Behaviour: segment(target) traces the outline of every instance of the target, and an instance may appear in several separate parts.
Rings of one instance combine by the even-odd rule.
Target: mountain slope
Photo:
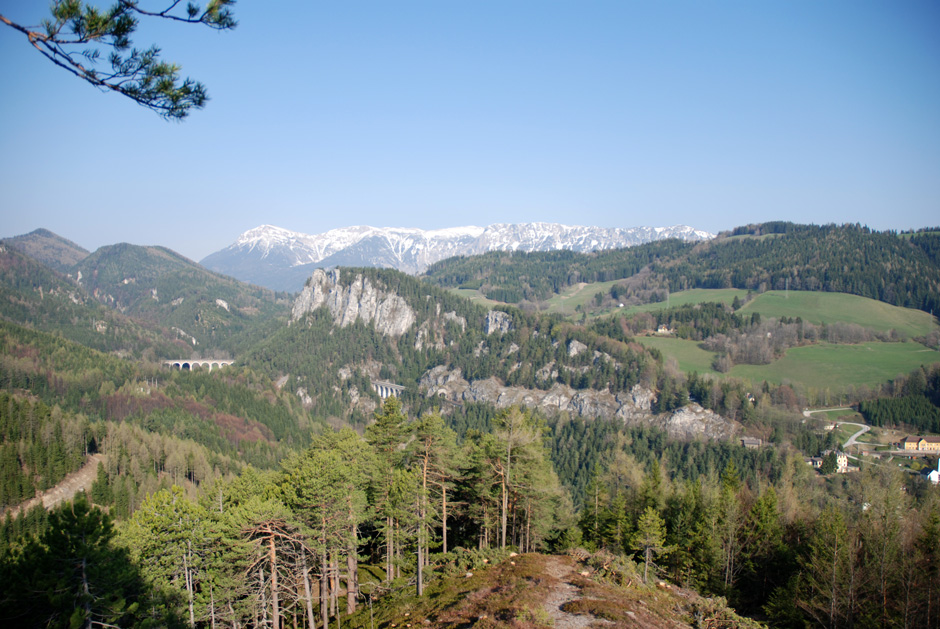
[[[185,345],[158,325],[133,319],[96,301],[80,286],[73,281],[4,243],[0,245],[0,318],[38,330],[57,333],[68,339],[99,351],[120,353],[139,357],[148,351],[157,357],[178,357],[180,353],[189,351]]]
[[[656,358],[631,340],[617,340],[556,318],[529,314],[513,309],[489,310],[395,270],[362,268],[316,271],[293,305],[290,324],[241,357],[242,363],[284,383],[284,387],[324,415],[342,418],[354,424],[366,424],[380,401],[372,383],[385,380],[403,388],[401,395],[416,416],[441,404],[453,409],[482,404],[500,408],[516,405],[540,409],[548,415],[563,413],[578,417],[615,419],[623,423],[659,426],[674,436],[726,439],[738,429],[735,424],[700,408],[680,409],[689,402],[657,402],[651,389],[657,388],[661,365]]]
[[[99,249],[74,267],[73,274],[79,284],[99,301],[119,311],[170,328],[196,352],[217,351],[235,353],[253,338],[259,338],[282,324],[287,314],[287,296],[254,286],[208,271],[185,257],[165,248],[119,244]]]
[[[435,230],[358,226],[339,229],[316,235],[307,235],[267,225],[244,232],[232,246],[204,258],[201,263],[207,268],[278,290],[299,290],[314,269],[338,266],[364,266],[395,269],[414,274],[422,271],[435,262],[451,257],[473,255],[490,251],[531,251],[568,250],[586,252],[633,246],[645,242],[670,238],[697,241],[711,238],[712,234],[684,226],[661,228],[638,227],[630,229],[571,226],[547,223],[495,224],[484,228],[472,226]]]
[[[698,244],[663,241],[628,249],[587,254],[568,252],[535,252],[524,255],[489,254],[479,257],[448,259],[428,268],[427,277],[438,285],[449,288],[463,287],[477,289],[489,298],[508,303],[546,299],[579,282],[607,282],[624,280],[608,290],[614,302],[641,303],[665,300],[668,294],[693,288],[736,288],[760,292],[783,289],[848,293],[927,312],[940,312],[940,268],[932,252],[940,249],[940,235],[918,234],[916,238],[903,238],[892,232],[879,232],[857,225],[797,225],[790,223],[768,223],[743,227]]]
[[[89,255],[89,252],[80,246],[46,229],[37,229],[31,233],[4,239],[5,243],[17,249],[48,267],[65,274],[73,266]]]

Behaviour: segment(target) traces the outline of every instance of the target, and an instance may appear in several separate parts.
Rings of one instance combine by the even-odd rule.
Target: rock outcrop
[[[505,333],[512,330],[513,326],[511,314],[501,311],[492,310],[487,313],[484,325],[484,330],[485,334],[489,335],[495,332]]]
[[[736,424],[694,403],[672,413],[657,415],[651,411],[654,392],[637,385],[628,393],[613,394],[608,391],[577,390],[558,382],[547,391],[503,386],[496,378],[467,382],[460,369],[449,370],[444,366],[438,366],[428,371],[418,384],[428,397],[439,397],[453,403],[474,402],[487,402],[503,408],[515,405],[539,409],[548,414],[566,412],[573,416],[618,420],[627,425],[643,424],[660,427],[673,437],[688,439],[700,437],[722,441],[733,436],[738,428]]]
[[[321,269],[316,269],[293,305],[290,323],[300,320],[306,314],[326,305],[336,325],[343,327],[350,325],[361,319],[366,324],[372,324],[378,332],[386,336],[399,337],[407,331],[416,321],[415,312],[401,296],[384,290],[359,273],[349,287],[340,285],[340,270],[325,271]]]

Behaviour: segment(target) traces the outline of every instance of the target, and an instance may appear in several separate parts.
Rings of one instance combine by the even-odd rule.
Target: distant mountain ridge
[[[564,225],[553,223],[523,223],[519,224],[494,224],[486,227],[468,226],[431,230],[412,228],[378,228],[367,226],[346,227],[314,235],[305,234],[269,225],[263,225],[243,233],[232,245],[203,259],[200,263],[207,268],[249,282],[277,290],[299,291],[314,269],[341,266],[392,268],[412,274],[420,273],[433,263],[450,257],[472,255],[494,251],[538,251],[567,250],[586,252],[629,247],[653,241],[674,238],[690,241],[709,240],[714,234],[683,225],[665,227],[608,228]]]
[[[76,264],[88,256],[89,252],[77,244],[46,229],[37,229],[27,234],[4,239],[5,243],[21,251],[32,258],[61,273],[68,273],[72,266]]]

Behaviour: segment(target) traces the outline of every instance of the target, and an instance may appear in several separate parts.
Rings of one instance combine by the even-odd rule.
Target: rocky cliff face
[[[296,322],[306,314],[326,305],[338,327],[346,327],[360,319],[366,324],[373,324],[381,334],[397,338],[406,332],[416,322],[416,314],[403,298],[396,294],[388,292],[368,279],[359,274],[349,286],[345,287],[339,284],[341,270],[337,269],[328,272],[321,269],[316,269],[293,305],[290,323]]]
[[[638,385],[628,393],[613,394],[607,391],[577,390],[559,383],[545,391],[503,386],[494,378],[471,382],[464,379],[460,370],[449,370],[442,365],[427,372],[421,380],[420,387],[428,397],[438,397],[453,403],[474,402],[487,402],[503,408],[515,405],[539,409],[549,415],[565,411],[574,416],[622,421],[626,425],[650,425],[660,427],[673,437],[687,439],[702,437],[715,440],[730,439],[738,430],[738,425],[696,404],[690,405],[673,413],[656,415],[650,409],[655,396],[653,392]]]
[[[657,415],[651,411],[655,394],[637,385],[629,392],[612,393],[605,390],[575,389],[558,382],[547,390],[507,386],[495,377],[471,381],[464,378],[460,369],[439,365],[428,370],[419,382],[419,389],[429,397],[442,398],[450,403],[483,402],[504,408],[514,405],[540,409],[547,414],[566,413],[578,417],[603,419],[661,427],[674,437],[689,438],[727,439],[734,435],[738,425],[694,404],[671,414]],[[423,315],[419,323],[415,310],[402,297],[388,288],[381,280],[371,279],[359,273],[341,283],[341,269],[316,270],[293,305],[291,323],[298,321],[308,313],[320,308],[327,308],[336,326],[345,327],[360,320],[387,337],[399,340],[407,332],[413,331],[415,350],[429,349],[442,350],[462,340],[470,327],[468,320],[454,311],[445,311],[440,305]],[[482,331],[486,336],[505,334],[513,330],[512,314],[491,310],[482,320]],[[542,379],[557,378],[559,369],[590,370],[601,364],[616,363],[611,356],[595,350],[593,362],[577,367],[562,367],[552,361],[540,368]],[[572,339],[566,346],[568,355],[574,357],[591,350],[585,343]],[[490,350],[482,339],[477,351],[481,357]],[[350,392],[354,406],[360,403],[361,391]],[[513,343],[507,351],[510,356],[521,349]]]

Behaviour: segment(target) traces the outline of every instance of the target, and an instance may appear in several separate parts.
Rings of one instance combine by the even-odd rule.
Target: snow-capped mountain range
[[[347,266],[392,267],[411,274],[421,273],[432,263],[453,256],[478,254],[496,250],[509,251],[532,251],[569,250],[584,252],[627,247],[668,238],[696,241],[714,238],[713,234],[682,225],[665,227],[607,228],[563,225],[551,223],[524,223],[520,224],[494,224],[486,227],[470,226],[433,230],[410,228],[378,228],[367,226],[346,227],[314,235],[305,234],[269,225],[263,225],[243,233],[232,245],[203,259],[200,263],[207,268],[249,282],[278,290],[299,291],[314,269]]]

